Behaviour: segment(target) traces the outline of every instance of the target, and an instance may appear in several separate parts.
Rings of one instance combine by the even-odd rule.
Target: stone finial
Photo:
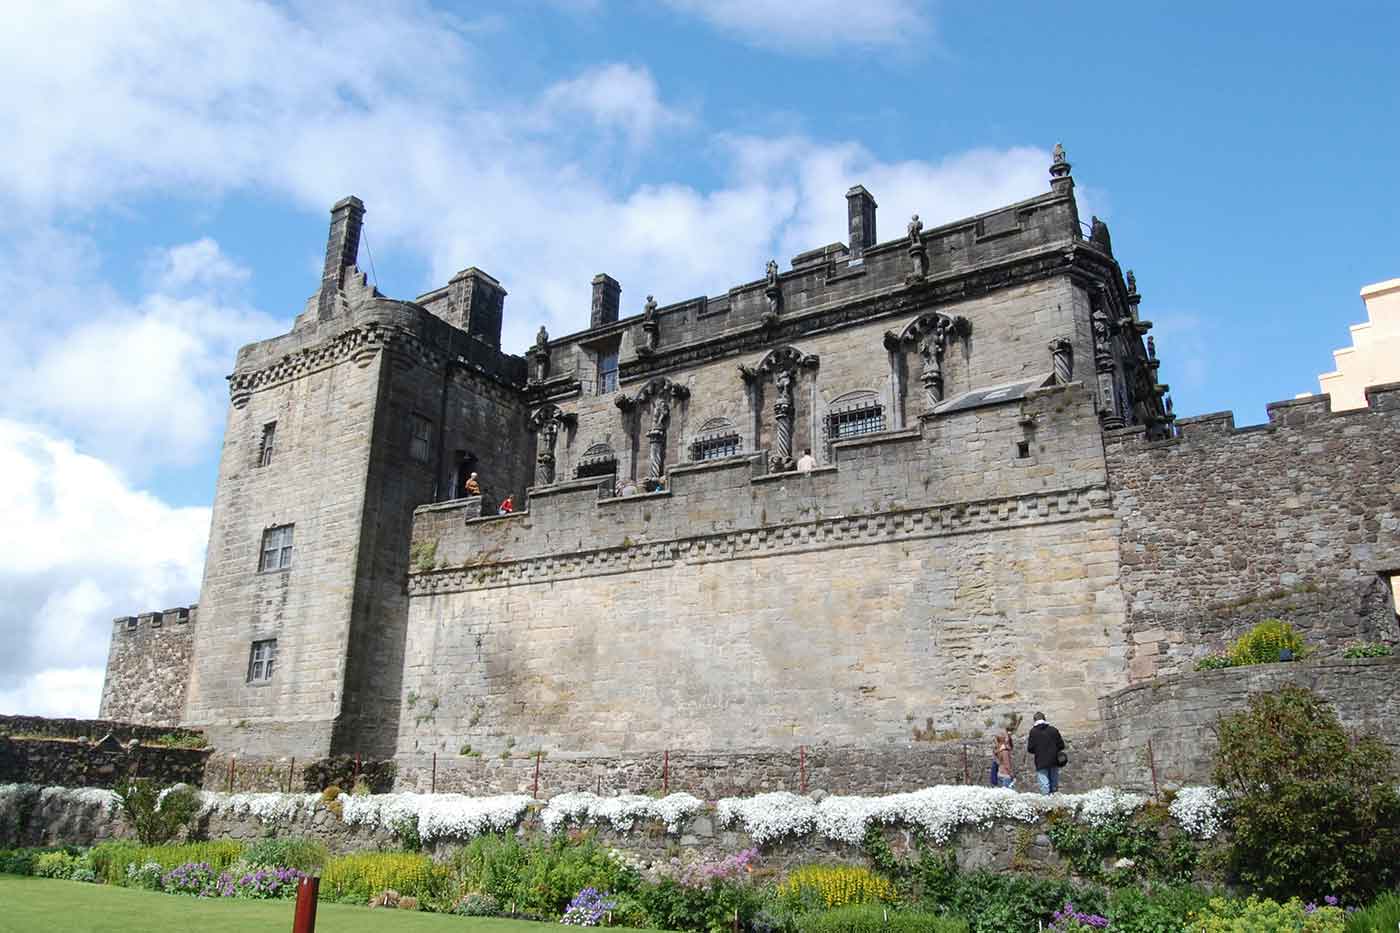
[[[1071,164],[1067,161],[1066,153],[1062,144],[1057,142],[1052,151],[1052,163],[1049,172],[1053,178],[1060,178],[1068,176],[1071,171]]]

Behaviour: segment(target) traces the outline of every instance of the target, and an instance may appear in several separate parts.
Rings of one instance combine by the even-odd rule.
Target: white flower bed
[[[200,792],[201,807],[200,816],[213,814],[237,818],[252,816],[265,823],[294,820],[303,812],[310,817],[321,796],[315,794],[267,793],[239,793]]]
[[[913,792],[874,797],[830,796],[815,804],[810,798],[784,792],[764,794],[749,798],[724,798],[717,803],[717,815],[721,825],[741,825],[759,845],[786,836],[800,836],[814,831],[825,838],[858,845],[871,823],[911,825],[922,829],[935,843],[944,843],[961,827],[971,825],[987,826],[998,819],[1032,823],[1054,809],[1070,810],[1078,819],[1098,826],[1115,816],[1133,813],[1147,801],[1145,797],[1104,788],[1080,795],[1055,795],[1050,797],[981,786],[937,786]]]
[[[338,799],[342,804],[343,819],[349,825],[364,825],[371,828],[391,829],[403,820],[415,818],[420,838],[425,842],[439,838],[467,838],[491,832],[506,832],[518,824],[532,798],[521,794],[486,797],[470,797],[459,794],[430,794],[403,793],[359,796],[342,794]]]
[[[613,797],[601,797],[590,792],[573,792],[557,795],[550,799],[540,818],[548,832],[556,832],[569,822],[579,823],[607,824],[619,832],[630,831],[637,820],[658,820],[664,822],[669,833],[678,833],[686,821],[699,812],[703,805],[702,801],[687,793],[675,793],[659,799],[640,795],[624,795]]]
[[[1178,791],[1169,808],[1169,813],[1188,834],[1210,840],[1219,832],[1223,823],[1222,803],[1226,795],[1222,789],[1212,786],[1185,786]]]

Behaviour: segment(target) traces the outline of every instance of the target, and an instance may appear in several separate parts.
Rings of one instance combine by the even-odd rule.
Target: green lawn
[[[201,933],[290,933],[293,916],[293,902],[194,898],[76,882],[0,875],[0,932],[59,931],[66,933],[143,933],[150,931],[191,931]],[[441,931],[464,933],[540,933],[576,929],[559,925],[497,919],[470,918],[322,903],[318,907],[316,933],[411,933]]]

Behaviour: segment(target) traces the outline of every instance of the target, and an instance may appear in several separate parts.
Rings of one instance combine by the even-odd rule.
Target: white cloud
[[[225,379],[239,345],[284,331],[286,324],[248,307],[237,295],[250,272],[222,253],[216,241],[206,239],[154,252],[148,274],[156,289],[133,303],[122,299],[98,277],[90,246],[82,238],[47,229],[20,241],[11,261],[0,254],[0,291],[10,296],[9,314],[15,350],[0,375],[0,387],[9,413],[49,425],[80,442],[84,450],[99,454],[138,474],[164,464],[191,464],[211,455],[227,402]]]
[[[0,418],[0,508],[6,532],[0,536],[0,588],[7,596],[0,608],[0,630],[5,633],[7,651],[0,658],[0,712],[96,716],[112,618],[142,608],[163,608],[192,602],[197,596],[210,515],[208,508],[172,508],[150,494],[136,490],[113,468],[32,425]]]
[[[846,46],[867,47],[891,47],[906,46],[932,32],[932,15],[930,4],[916,0],[866,0],[854,5],[847,0],[683,0],[666,0],[667,4],[679,11],[702,19],[722,31],[753,45],[787,51],[824,52]]]
[[[557,121],[579,115],[587,118],[598,128],[622,132],[630,146],[646,144],[658,130],[684,125],[689,122],[688,116],[663,104],[655,79],[646,68],[614,63],[591,69],[575,77],[552,85],[541,95],[540,116],[542,125],[547,129],[557,129]]]

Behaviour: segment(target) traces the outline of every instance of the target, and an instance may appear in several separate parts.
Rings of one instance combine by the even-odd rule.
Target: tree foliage
[[[1229,793],[1233,838],[1229,859],[1231,871],[1242,882],[1280,900],[1296,895],[1315,900],[1334,893],[1355,901],[1369,898],[1400,880],[1400,802],[1390,750],[1374,736],[1350,737],[1324,700],[1306,688],[1289,687],[1253,696],[1246,710],[1219,720],[1215,781]]]
[[[171,840],[193,821],[199,809],[199,800],[194,791],[186,785],[164,787],[148,779],[137,778],[125,781],[114,790],[121,811],[133,828],[142,846],[156,846]]]

